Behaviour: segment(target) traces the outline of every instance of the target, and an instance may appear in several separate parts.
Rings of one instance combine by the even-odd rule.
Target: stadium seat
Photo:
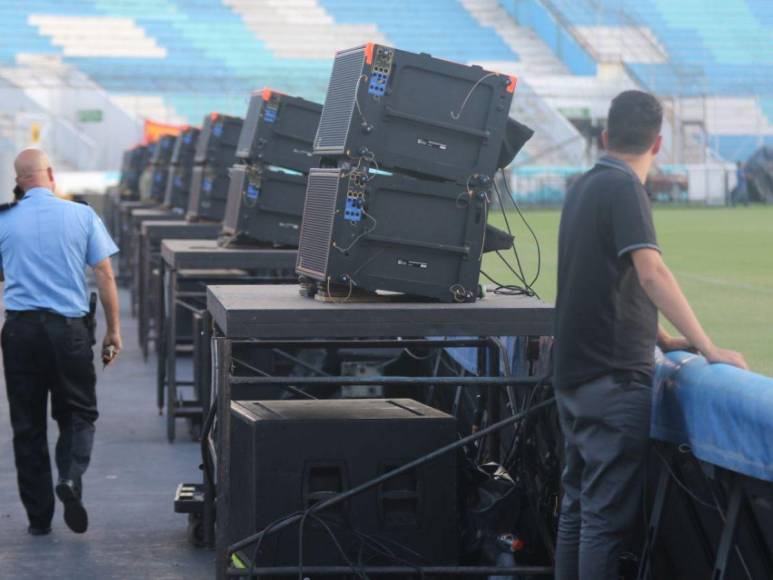
[[[142,104],[136,111],[170,111],[167,117],[196,123],[211,110],[243,115],[248,92],[263,85],[318,101],[323,101],[334,51],[373,40],[443,58],[524,74],[536,89],[531,99],[542,99],[541,89],[597,97],[602,93],[594,85],[599,61],[619,59],[637,84],[661,95],[746,97],[757,99],[755,106],[770,127],[773,109],[769,95],[773,93],[773,53],[770,49],[773,6],[769,0],[726,0],[720,4],[689,0],[492,0],[393,0],[389,2],[354,0],[67,0],[0,0],[0,17],[5,25],[4,42],[0,44],[0,66],[15,66],[28,55],[51,55],[81,71],[117,98]],[[722,135],[740,137],[750,132],[727,133],[737,102],[724,107],[712,104]]]

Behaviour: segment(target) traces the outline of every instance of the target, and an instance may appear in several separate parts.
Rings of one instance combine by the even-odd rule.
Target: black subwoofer
[[[231,403],[232,429],[231,439],[230,500],[227,535],[231,543],[262,529],[274,520],[307,508],[336,494],[369,480],[454,441],[457,435],[455,418],[409,399],[361,399],[357,400],[333,400],[245,401]],[[457,563],[458,544],[456,455],[448,453],[434,461],[321,513],[350,559],[357,560],[361,534],[376,537],[404,557],[417,560],[406,551],[395,547],[396,542],[419,554],[419,558],[437,565]],[[343,560],[329,535],[318,522],[310,518],[305,527],[304,565],[344,565]],[[295,527],[293,532],[270,536],[262,543],[258,564],[293,565],[298,563],[298,535]],[[393,563],[365,547],[365,557],[374,557],[372,562]],[[246,563],[252,560],[253,550],[249,548],[239,556]]]

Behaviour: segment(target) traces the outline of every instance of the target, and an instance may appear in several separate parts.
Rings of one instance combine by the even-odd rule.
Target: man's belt
[[[5,314],[8,320],[22,319],[27,320],[34,320],[42,322],[53,321],[65,322],[66,324],[83,323],[83,324],[87,323],[87,316],[79,317],[67,317],[52,311],[40,310],[15,311],[11,310],[7,310]]]

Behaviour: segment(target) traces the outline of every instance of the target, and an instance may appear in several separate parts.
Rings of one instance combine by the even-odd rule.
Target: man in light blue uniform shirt
[[[7,393],[14,438],[14,449],[20,495],[28,516],[30,535],[49,534],[55,506],[54,491],[63,503],[65,523],[76,533],[86,532],[89,517],[82,503],[82,477],[90,460],[97,410],[95,373],[92,348],[94,341],[90,327],[89,296],[85,273],[86,266],[93,268],[108,325],[102,348],[117,353],[121,347],[118,295],[110,259],[118,250],[98,216],[87,206],[54,197],[55,182],[53,170],[47,156],[41,150],[29,149],[22,152],[15,161],[16,183],[25,194],[18,202],[0,213],[0,265],[4,278],[4,303],[6,318],[1,337]],[[58,423],[59,433],[55,456],[59,479],[54,490],[46,433],[48,392],[51,396],[52,416]]]

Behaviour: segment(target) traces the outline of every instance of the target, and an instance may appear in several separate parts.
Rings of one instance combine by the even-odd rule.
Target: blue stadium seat
[[[489,61],[514,61],[519,58],[499,37],[482,27],[457,0],[391,0],[387,2],[366,2],[355,0],[319,0],[329,13],[340,23],[375,23],[394,45],[406,50],[430,53],[434,56],[462,62]]]
[[[0,46],[0,64],[13,65],[20,54],[53,54],[81,70],[108,91],[117,95],[159,96],[188,122],[197,123],[210,111],[244,115],[249,91],[265,86],[322,102],[334,54],[326,55],[329,44],[309,45],[317,51],[299,51],[309,57],[288,56],[281,51],[294,42],[291,38],[283,47],[261,33],[262,14],[258,14],[257,24],[231,7],[229,0],[0,0],[0,19],[4,24],[4,39]],[[629,26],[633,20],[621,17],[622,10],[640,24],[649,27],[669,56],[668,64],[628,64],[644,86],[660,94],[773,95],[773,53],[770,49],[773,24],[773,3],[769,0],[725,0],[721,3],[696,0],[553,0],[499,0],[514,16],[526,4],[559,17],[547,27],[552,38],[546,41],[574,75],[596,75],[596,63],[572,35],[573,26]],[[519,57],[491,28],[484,26],[457,0],[316,0],[337,25],[374,32],[395,46],[461,62],[517,61]],[[127,45],[121,54],[111,54],[98,40],[74,50],[72,44],[81,42],[76,30],[63,40],[56,30],[57,17],[89,27],[86,18],[124,18],[147,45],[145,51]],[[772,99],[760,98],[761,108],[773,120]],[[44,33],[40,19],[54,23]]]
[[[551,0],[551,4],[570,26],[629,26],[633,24],[647,26],[667,51],[670,62],[665,64],[631,64],[631,68],[648,88],[662,94],[703,94],[724,95],[773,94],[773,35],[773,4],[768,0],[726,0],[708,3],[703,0],[596,0],[592,3],[573,0]]]

